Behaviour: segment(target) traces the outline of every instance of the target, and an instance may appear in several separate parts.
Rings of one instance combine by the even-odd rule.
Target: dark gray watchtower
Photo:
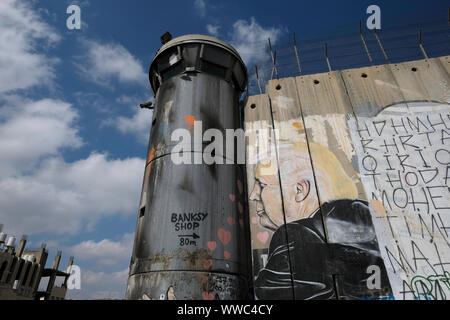
[[[248,289],[249,262],[248,219],[245,210],[245,199],[243,166],[236,164],[227,164],[225,152],[225,140],[223,151],[215,149],[215,156],[223,158],[223,164],[205,164],[201,154],[210,142],[203,142],[202,133],[209,129],[217,129],[225,139],[225,129],[239,129],[239,99],[247,84],[247,73],[245,65],[236,50],[225,42],[214,37],[202,35],[186,35],[169,41],[158,51],[150,67],[149,75],[151,86],[155,96],[154,112],[141,198],[127,291],[127,299],[244,299]],[[188,163],[176,164],[173,159],[175,153],[179,155],[181,146]],[[185,141],[176,133],[177,128],[191,133],[191,141]]]

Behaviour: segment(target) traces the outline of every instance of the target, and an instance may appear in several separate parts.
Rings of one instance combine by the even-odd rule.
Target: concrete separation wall
[[[450,298],[450,247],[448,235],[450,231],[450,57],[446,57],[273,80],[267,84],[266,94],[249,97],[245,107],[245,131],[258,132],[246,143],[248,193],[255,295],[260,299],[398,299],[445,300]]]

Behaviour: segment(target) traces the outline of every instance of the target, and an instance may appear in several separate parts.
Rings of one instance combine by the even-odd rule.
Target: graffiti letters
[[[194,231],[198,231],[200,227],[202,222],[208,217],[208,213],[198,212],[190,212],[186,213],[171,213],[170,220],[173,225],[174,231],[180,233],[178,235],[179,239],[179,243],[180,247],[193,245],[197,247],[197,241],[195,241],[201,237]]]
[[[445,272],[444,274],[434,275],[430,275],[426,277],[422,276],[415,276],[411,281],[410,287],[414,290],[415,295],[415,299],[420,300],[447,300],[447,297],[450,297],[450,272]]]
[[[409,104],[399,104],[386,108],[375,117],[359,117],[358,123],[350,121],[354,143],[356,150],[360,175],[368,198],[374,210],[375,226],[385,262],[389,268],[389,274],[396,298],[411,299],[444,299],[449,296],[443,285],[445,281],[435,281],[436,277],[443,279],[440,275],[446,274],[445,266],[448,262],[450,214],[450,114],[447,104],[417,102]]]

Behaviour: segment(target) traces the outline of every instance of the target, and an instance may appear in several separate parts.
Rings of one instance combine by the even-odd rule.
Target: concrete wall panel
[[[252,261],[256,283],[272,283],[268,290],[256,290],[258,298],[332,299],[448,299],[450,295],[448,263],[450,256],[448,234],[450,222],[450,129],[450,85],[448,56],[435,59],[431,59],[275,80],[269,82],[266,91],[268,95],[264,108],[246,109],[245,129],[260,126],[264,119],[266,126],[273,126],[277,135],[277,155],[277,177],[254,183],[260,164],[247,164],[252,244],[253,251],[259,250],[262,259]],[[275,228],[262,222],[258,218],[263,212],[277,222]],[[247,160],[254,155],[255,145],[247,142]],[[249,102],[260,101],[267,96],[250,97]],[[280,224],[282,216],[286,224]]]

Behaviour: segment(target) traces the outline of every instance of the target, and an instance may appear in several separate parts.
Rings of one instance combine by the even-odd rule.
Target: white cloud
[[[205,0],[195,0],[194,2],[194,6],[199,13],[203,18],[206,14],[206,5]]]
[[[113,290],[109,291],[97,291],[92,293],[89,298],[91,300],[123,300],[124,298],[124,292],[117,291]]]
[[[77,124],[80,114],[73,105],[62,100],[49,98],[29,99],[36,91],[22,91],[41,85],[52,86],[56,77],[55,66],[60,60],[49,56],[49,49],[60,41],[60,35],[42,18],[49,15],[49,11],[33,8],[37,1],[0,0],[0,220],[8,234],[19,236],[24,233],[55,239],[46,242],[50,245],[61,243],[61,234],[65,241],[85,228],[92,230],[104,216],[136,215],[145,162],[142,158],[111,159],[106,153],[92,152],[89,156],[69,162],[63,158],[62,152],[68,148],[80,148],[83,144]],[[139,60],[118,43],[102,44],[87,40],[83,42],[87,51],[86,64],[80,65],[90,79],[106,85],[115,78],[121,83],[148,83],[147,76]],[[84,241],[68,249],[85,265],[108,267],[115,266],[121,269],[129,262],[132,246],[132,234],[125,234],[121,240]],[[129,269],[110,273],[89,271],[82,266],[82,291],[70,290],[68,296],[87,298],[124,298]]]
[[[0,98],[0,220],[12,234],[75,234],[85,227],[92,229],[103,216],[136,214],[145,160],[140,158],[111,159],[104,153],[92,152],[88,157],[71,162],[66,162],[60,153],[66,148],[79,148],[83,142],[77,127],[78,111],[69,103],[54,99],[44,99],[33,101],[11,94]]]
[[[99,272],[95,272],[85,269],[81,269],[81,290],[69,290],[67,294],[67,298],[72,299],[124,299],[126,290],[129,268],[123,270],[111,273]]]
[[[206,27],[208,33],[214,36],[218,37],[219,33],[220,26],[216,25],[207,24]]]
[[[108,85],[112,79],[116,79],[122,83],[137,83],[146,86],[148,82],[148,77],[142,66],[141,62],[126,49],[122,45],[115,43],[104,44],[91,40],[84,39],[80,42],[87,49],[87,54],[80,59],[76,64],[78,68],[85,77],[101,85]]]
[[[133,110],[134,109],[138,108],[139,103],[141,103],[143,98],[139,96],[134,96],[122,95],[115,99],[116,102],[120,104],[132,106]]]
[[[75,121],[79,118],[77,111],[69,104],[60,100],[45,99],[33,102],[15,97],[11,97],[0,110],[0,221],[13,233],[42,234],[74,234],[86,225],[91,228],[104,216],[136,214],[145,160],[140,158],[109,159],[106,154],[91,153],[87,158],[72,162],[66,162],[61,156],[61,150],[67,147],[78,148],[82,143]]]
[[[21,173],[32,169],[43,156],[55,155],[64,147],[69,147],[76,148],[82,145],[82,140],[78,135],[78,129],[73,125],[78,116],[78,112],[69,104],[60,100],[44,99],[37,101],[24,100],[16,97],[10,97],[5,103],[0,110],[0,177]]]
[[[231,43],[237,50],[246,64],[259,63],[267,62],[270,58],[267,47],[268,45],[268,38],[271,39],[272,44],[275,44],[283,32],[281,28],[264,28],[252,17],[249,22],[245,20],[239,20],[234,23],[231,35]]]
[[[138,109],[132,117],[126,117],[120,116],[115,119],[112,124],[114,124],[122,133],[127,134],[129,133],[135,135],[140,143],[146,144],[148,142],[150,131],[153,112],[145,109]]]
[[[122,262],[129,262],[133,245],[134,237],[134,233],[126,233],[121,240],[116,242],[109,239],[104,239],[98,242],[92,241],[93,240],[84,241],[74,246],[69,249],[72,254],[77,257],[77,260],[95,260],[96,265],[100,267],[109,267],[114,266]]]
[[[58,157],[53,157],[43,161],[41,167],[31,174],[0,179],[0,221],[10,228],[20,228],[21,232],[29,234],[77,234],[86,223],[91,229],[102,217],[114,215],[125,215],[136,214],[145,160],[138,158],[117,159],[113,160],[108,159],[106,155],[93,153],[88,158],[69,163]]]
[[[128,277],[129,271],[128,267],[127,269],[121,271],[115,272],[108,274],[104,272],[93,272],[88,270],[88,271],[84,273],[84,278],[87,284],[97,285],[105,281],[105,280],[120,281],[124,282],[126,284]],[[124,280],[126,281],[121,281]]]
[[[50,85],[55,76],[54,73],[54,64],[59,60],[49,58],[44,55],[37,53],[37,49],[52,45],[61,39],[60,37],[47,23],[43,22],[39,12],[32,9],[27,2],[12,0],[1,0],[0,6],[0,93],[3,93],[20,89],[26,89],[39,84],[43,84]]]
[[[144,101],[150,101],[154,103],[154,99],[149,97],[146,99],[141,98],[143,97],[122,95],[116,99],[116,103],[123,108],[127,108],[131,111],[129,116],[122,115],[108,118],[102,122],[102,125],[107,126],[112,126],[124,134],[129,134],[133,135],[137,138],[137,142],[144,144],[147,144],[148,142],[153,114],[153,110],[143,109],[138,106]]]

